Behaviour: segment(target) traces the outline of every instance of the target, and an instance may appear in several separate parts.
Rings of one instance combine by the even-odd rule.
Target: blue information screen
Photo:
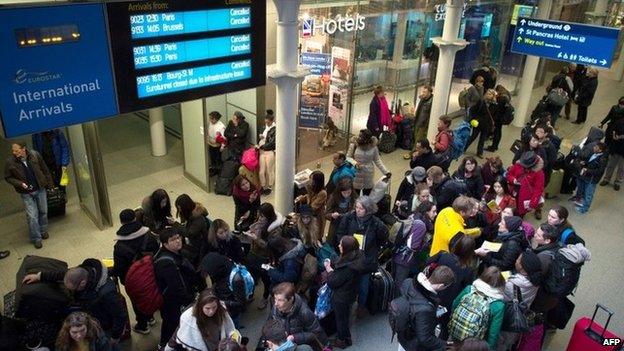
[[[73,4],[67,5],[0,9],[0,114],[5,137],[14,137],[93,120],[118,114],[103,6],[102,4]]]
[[[218,0],[209,2],[193,0],[168,0],[164,1],[151,1],[111,2],[106,4],[108,14],[111,43],[117,83],[119,109],[122,113],[246,89],[264,85],[266,80],[265,46],[266,36],[266,2],[250,0]]]
[[[543,57],[556,60],[603,67],[610,67],[616,49],[619,29],[574,23],[519,17],[517,23],[511,48],[511,52]]]

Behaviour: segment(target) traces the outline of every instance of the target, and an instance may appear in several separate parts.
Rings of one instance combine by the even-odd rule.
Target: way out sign
[[[539,19],[519,17],[513,39],[511,51],[515,53],[537,56],[562,61],[607,68],[611,66],[617,43],[619,29],[614,28]]]

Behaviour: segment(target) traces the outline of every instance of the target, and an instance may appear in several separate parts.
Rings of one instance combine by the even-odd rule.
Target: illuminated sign
[[[324,18],[320,21],[315,20],[314,18],[304,17],[302,21],[301,36],[304,38],[313,37],[315,32],[319,31],[325,34],[333,35],[336,31],[343,32],[360,31],[364,29],[366,25],[365,21],[365,17],[355,13],[355,17],[351,16],[343,17],[342,15],[338,15],[334,18]]]
[[[437,21],[444,21],[446,17],[446,4],[438,4],[434,6],[435,14],[434,20]],[[465,13],[467,5],[466,1],[463,3],[462,18],[466,17],[465,16]]]

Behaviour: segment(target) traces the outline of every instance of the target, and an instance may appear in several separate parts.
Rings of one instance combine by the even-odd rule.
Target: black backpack
[[[544,287],[547,293],[561,297],[565,297],[573,293],[578,283],[580,276],[580,271],[583,263],[574,263],[570,261],[559,251],[552,253],[552,262],[548,273],[544,282]]]
[[[514,118],[515,113],[515,109],[510,103],[506,103],[503,108],[504,108],[500,118],[500,121],[502,125],[507,125],[511,124]]]

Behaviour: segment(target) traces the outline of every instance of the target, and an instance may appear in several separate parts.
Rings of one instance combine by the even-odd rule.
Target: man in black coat
[[[160,232],[159,237],[162,247],[155,257],[154,264],[154,270],[156,282],[163,297],[163,305],[161,311],[162,322],[160,340],[159,345],[164,347],[175,331],[178,325],[182,310],[193,302],[197,291],[201,291],[205,288],[205,284],[189,260],[180,255],[183,244],[183,237],[175,228],[166,228]]]
[[[592,67],[592,68],[587,69],[586,77],[581,85],[576,92],[575,101],[578,106],[578,112],[576,121],[571,123],[577,124],[581,124],[585,122],[587,118],[588,108],[591,104],[595,95],[598,85],[598,70]]]
[[[619,105],[622,111],[622,116],[616,119],[613,119],[609,124],[606,131],[606,144],[608,148],[609,158],[606,168],[604,177],[600,184],[601,186],[605,186],[609,184],[614,171],[617,169],[616,176],[613,186],[614,190],[619,191],[621,182],[624,181],[624,97],[621,97]]]
[[[485,142],[494,131],[495,127],[495,123],[494,119],[497,113],[498,108],[496,102],[496,92],[492,89],[490,89],[485,92],[482,100],[469,111],[471,121],[473,119],[478,121],[478,126],[474,128],[466,146],[467,150],[473,142],[479,137],[477,149],[477,156],[482,159],[483,155],[483,151]]]
[[[123,224],[117,232],[116,242],[113,249],[114,265],[113,272],[118,277],[121,284],[125,286],[126,276],[133,262],[145,254],[155,255],[159,248],[158,242],[149,229],[136,220],[135,211],[131,209],[123,209],[120,214],[120,222]],[[149,326],[155,323],[152,316],[141,313],[136,307],[135,302],[131,300],[137,323],[132,328],[135,332],[146,335],[151,331]]]
[[[273,319],[281,321],[286,327],[287,335],[287,339],[298,345],[317,345],[319,341],[321,345],[325,345],[327,341],[327,337],[320,325],[318,319],[300,296],[295,293],[295,286],[291,283],[279,283],[273,290],[274,300],[274,304],[269,317],[269,320]]]
[[[433,166],[427,170],[427,182],[431,184],[431,193],[435,200],[436,206],[439,211],[452,205],[455,199],[461,195],[467,194],[467,189],[465,185],[447,176],[439,166]]]
[[[103,329],[110,338],[112,343],[116,344],[123,333],[126,319],[126,314],[121,303],[120,296],[112,279],[108,275],[107,269],[99,259],[89,258],[78,266],[64,271],[43,271],[26,275],[22,282],[26,285],[40,281],[45,282],[63,282],[66,288],[73,293],[74,303],[80,308],[98,320]]]

